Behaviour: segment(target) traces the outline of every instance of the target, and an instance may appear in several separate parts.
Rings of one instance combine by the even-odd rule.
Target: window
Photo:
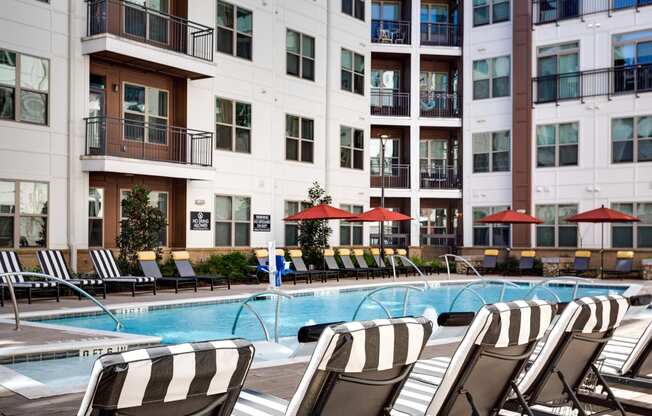
[[[510,83],[511,63],[510,56],[500,57],[473,61],[473,98],[477,100],[490,98],[505,97],[510,95]]]
[[[537,152],[537,167],[574,166],[578,166],[578,122],[564,123],[537,126],[536,130]]]
[[[612,203],[611,208],[639,218],[641,221],[637,223],[612,223],[612,248],[652,248],[652,202],[640,202],[638,203]]]
[[[508,209],[508,206],[496,206],[492,207],[475,207],[472,209],[473,223],[473,246],[510,246],[510,226],[503,224],[486,224],[477,222],[481,219],[489,215]]]
[[[0,48],[0,119],[5,119],[43,125],[48,124],[49,86],[49,64],[48,60],[6,50]]]
[[[151,41],[166,44],[168,43],[168,35],[169,23],[168,19],[165,15],[169,12],[167,0],[129,0],[124,3],[123,9],[124,17],[124,32],[132,36],[143,38]],[[96,1],[94,5],[100,15],[106,13],[106,5]]]
[[[312,163],[314,160],[314,120],[292,115],[286,115],[286,160],[289,160]]]
[[[441,173],[442,169],[448,168],[448,139],[423,139],[419,141],[420,149],[419,148],[420,155],[420,171],[423,173]]]
[[[237,6],[218,0],[217,5],[217,51],[252,61],[253,21],[253,17],[252,12]]]
[[[314,81],[315,77],[315,38],[289,29],[286,34],[287,69],[286,70],[287,74],[301,78]]]
[[[565,219],[578,213],[578,207],[576,204],[564,204],[560,205],[537,205],[535,211],[535,216],[544,222],[536,226],[536,245],[539,247],[577,247],[578,237],[578,227],[576,223],[570,223],[565,221]]]
[[[168,210],[169,204],[169,197],[168,192],[160,191],[150,191],[149,196],[149,204],[151,207],[158,208],[161,212],[165,221],[165,226],[163,226],[159,232],[159,244],[162,246],[168,246],[168,228],[169,224],[168,222],[169,214]],[[121,222],[127,221],[127,219],[122,206],[122,202],[128,195],[130,191],[128,190],[121,190],[121,209],[120,214]]]
[[[244,103],[217,97],[215,108],[216,134],[216,148],[218,149],[246,153],[251,153],[251,104]]]
[[[652,30],[647,30],[643,31],[614,35],[612,40],[613,50],[613,87],[615,92],[640,91],[649,91],[652,87],[652,78],[649,73],[650,63],[652,63]],[[649,0],[645,4],[651,4]]]
[[[538,55],[537,70],[538,74],[537,87],[537,102],[550,102],[560,99],[574,98],[580,96],[579,59],[579,42],[572,42],[559,45],[548,46],[538,48]]]
[[[444,208],[420,208],[420,237],[422,245],[437,245],[442,240],[442,236],[448,235],[448,209]]]
[[[506,172],[510,171],[510,131],[500,131],[502,132],[482,133],[474,133],[472,136],[473,170],[474,173],[493,172]]]
[[[364,95],[364,75],[365,67],[364,56],[342,48],[341,53],[341,89],[346,91],[353,92],[357,94]]]
[[[215,246],[220,247],[231,247],[250,246],[251,210],[251,201],[249,197],[216,195],[215,200]]]
[[[285,246],[298,246],[299,244],[298,240],[299,232],[299,222],[289,221],[285,221],[284,226]],[[287,217],[293,215],[310,207],[310,205],[308,202],[298,201],[284,201],[284,217]]]
[[[88,210],[88,247],[103,247],[103,229],[104,207],[104,188],[89,187]]]
[[[632,117],[613,119],[611,128],[612,144],[612,163],[643,162],[647,162],[652,161],[652,116],[641,116],[637,117]]]
[[[48,199],[49,195],[47,183],[20,181],[0,181],[0,247],[11,248],[47,247]]]
[[[386,176],[399,176],[399,169],[400,153],[399,149],[400,145],[400,140],[397,138],[389,138],[385,140],[384,153],[384,170]],[[381,176],[381,138],[373,138],[370,142],[370,151],[371,155],[370,160],[370,170],[371,176]]]
[[[363,245],[363,224],[359,222],[340,221],[340,246],[359,246]],[[360,205],[342,204],[341,203],[340,208],[353,214],[358,215],[362,213],[364,208]]]
[[[473,26],[479,26],[508,21],[510,18],[510,0],[473,0]]]
[[[364,152],[364,131],[362,130],[344,126],[341,126],[340,131],[340,140],[341,144],[340,157],[340,163],[341,167],[346,168],[358,169],[363,170]]]
[[[164,90],[125,83],[123,100],[124,136],[125,139],[140,141],[145,141],[152,144],[167,144],[168,110],[168,92]]]
[[[342,0],[342,13],[349,15],[363,21],[365,20],[365,0]]]

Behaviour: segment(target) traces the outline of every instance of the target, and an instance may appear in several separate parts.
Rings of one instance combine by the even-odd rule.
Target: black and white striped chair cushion
[[[12,287],[21,289],[28,288],[38,289],[43,288],[54,288],[57,286],[57,282],[34,281],[23,281],[25,282],[12,283]],[[0,283],[0,286],[8,286],[8,283]]]
[[[238,339],[234,340],[210,341],[139,349],[122,353],[107,354],[100,357],[95,363],[91,374],[91,378],[77,416],[89,416],[93,409],[117,410],[139,407],[146,404],[165,403],[225,393],[242,387],[254,355],[254,348],[248,341]]]
[[[92,262],[94,266],[99,277],[103,279],[112,278],[117,278],[121,277],[121,273],[115,262],[113,255],[111,251],[107,249],[100,249],[98,250],[91,250],[90,253]]]
[[[37,253],[37,257],[43,273],[65,280],[70,280],[71,278],[66,262],[60,250],[39,250]]]
[[[631,370],[633,365],[639,360],[647,345],[652,342],[652,322],[646,328],[639,338],[615,336],[607,343],[603,352],[599,360],[602,360],[601,372],[616,375],[625,375]]]
[[[10,275],[8,276],[3,276],[0,280],[0,285],[5,286],[7,285],[7,280],[11,280],[13,287],[18,288],[30,288],[34,289],[47,288],[55,288],[58,284],[55,282],[41,281],[26,281],[22,275]],[[0,251],[0,273],[4,273],[21,272],[21,266],[18,258],[15,252],[11,251]]]
[[[152,277],[134,276],[127,276],[123,277],[113,278],[102,279],[107,282],[128,283],[152,283],[156,281],[156,278]]]

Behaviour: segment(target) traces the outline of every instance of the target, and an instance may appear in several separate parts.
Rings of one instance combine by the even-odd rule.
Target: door
[[[579,43],[572,43],[539,48],[538,55],[538,65],[537,102],[549,102],[561,99],[575,98],[579,97],[579,88],[580,78],[578,73],[579,69]]]
[[[146,39],[158,43],[166,44],[168,42],[169,8],[168,0],[125,0],[124,7],[124,24],[123,29],[125,33],[136,37]]]
[[[441,45],[445,45],[449,44],[449,30],[448,32],[449,13],[448,4],[421,4],[421,29],[422,43],[426,44]]]
[[[89,96],[89,116],[87,124],[86,140],[87,152],[88,155],[104,155],[106,150],[106,127],[105,110],[106,104],[105,81],[105,77],[93,74],[90,75]]]

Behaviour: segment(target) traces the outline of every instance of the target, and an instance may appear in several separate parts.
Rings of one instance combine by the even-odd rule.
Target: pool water
[[[158,309],[137,313],[122,313],[117,315],[125,325],[124,332],[135,334],[161,337],[164,344],[172,344],[233,337],[231,330],[240,302],[232,303],[219,303]],[[306,325],[339,321],[350,321],[358,305],[373,288],[346,291],[332,290],[319,290],[303,295],[281,300],[279,337],[295,337],[299,328]],[[427,289],[423,292],[409,291],[407,314],[415,316],[424,315],[432,317],[437,313],[446,312],[464,284],[451,284]],[[114,322],[106,315],[83,316],[44,320],[45,323],[111,331],[115,329]],[[235,335],[253,341],[264,340],[263,330],[254,316],[245,309],[242,313]],[[394,316],[402,316],[405,289],[393,288],[385,290],[374,295]],[[273,337],[275,307],[275,299],[263,298],[249,303],[262,317]],[[577,297],[623,293],[627,287],[580,285]],[[465,291],[455,303],[453,311],[477,311],[482,305],[482,301],[470,291]],[[372,319],[385,318],[386,314],[380,306],[368,299],[360,309],[357,319]],[[499,283],[472,287],[489,303],[498,301],[503,286]],[[523,299],[531,289],[530,283],[519,282],[517,288],[507,286],[503,300]],[[563,301],[571,301],[574,285],[550,284],[549,288]],[[538,298],[553,301],[557,301],[547,289],[538,288],[533,295]]]

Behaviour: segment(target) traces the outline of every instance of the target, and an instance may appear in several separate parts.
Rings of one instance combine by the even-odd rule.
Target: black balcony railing
[[[401,92],[389,90],[372,90],[370,99],[371,103],[371,115],[380,116],[410,116],[410,94],[405,92]]]
[[[462,182],[461,180],[461,176],[457,168],[443,166],[439,167],[421,168],[420,173],[420,187],[423,189],[461,189]]]
[[[195,23],[183,18],[163,13],[151,8],[125,0],[87,0],[87,32],[88,36],[107,33],[149,44],[209,61],[213,61],[213,46],[214,28]]]
[[[380,173],[380,165],[378,159],[371,159],[371,169],[370,186],[373,188],[380,188],[384,180],[384,187],[387,188],[406,189],[410,188],[410,168],[409,164],[390,164],[384,166],[385,172],[384,179]]]
[[[533,79],[533,102],[537,104],[602,96],[612,96],[630,94],[635,94],[652,91],[652,64],[605,68],[593,70],[537,77]]]
[[[150,123],[146,123],[134,120],[103,117],[90,117],[85,119],[86,125],[85,143],[87,156],[109,156],[201,166],[212,166],[213,142],[213,133],[165,125]]]
[[[462,102],[461,97],[455,94],[422,91],[420,94],[420,113],[421,117],[448,118],[458,118],[462,116]]]
[[[377,20],[372,20],[371,33],[371,38],[373,43],[402,44],[410,44],[410,37],[411,25],[409,21],[383,20]]]
[[[534,25],[544,24],[549,23],[578,18],[594,14],[606,12],[610,14],[616,11],[628,9],[637,9],[641,7],[652,5],[652,0],[533,0],[532,7],[532,20]]]
[[[458,24],[440,23],[421,23],[421,45],[438,46],[443,46],[456,47],[461,46],[461,28]]]

